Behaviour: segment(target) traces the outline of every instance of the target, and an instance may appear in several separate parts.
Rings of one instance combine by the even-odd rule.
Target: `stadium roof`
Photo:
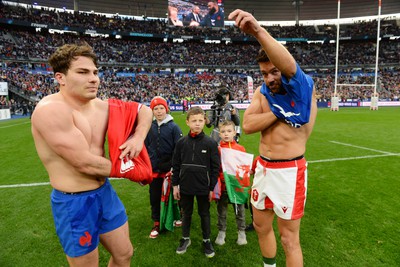
[[[337,18],[338,6],[337,0],[253,0],[249,1],[239,0],[225,0],[225,14],[228,14],[235,9],[239,8],[253,13],[256,18],[261,21],[296,21],[296,17],[299,21],[306,20],[334,19]],[[74,10],[74,2],[80,11],[92,11],[102,13],[107,13],[125,15],[155,17],[166,18],[168,0],[141,0],[137,1],[127,0],[22,0],[16,1],[10,0],[16,2],[30,4],[36,3],[41,6],[49,6],[59,8],[64,8]],[[366,16],[374,16],[378,14],[378,0],[341,0],[341,18],[348,18]],[[382,0],[382,4],[381,15],[400,14],[400,0]],[[296,2],[299,3],[299,9],[296,8]],[[198,2],[204,2],[204,0],[198,0]]]

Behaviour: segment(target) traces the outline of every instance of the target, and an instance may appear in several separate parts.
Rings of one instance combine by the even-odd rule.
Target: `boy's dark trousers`
[[[155,222],[159,222],[160,220],[161,201],[162,187],[164,180],[163,178],[156,178],[149,184],[150,201],[152,213],[152,220]]]
[[[182,237],[190,237],[190,230],[193,210],[194,202],[194,196],[197,200],[198,209],[198,213],[201,219],[201,224],[203,239],[209,239],[211,234],[210,217],[210,213],[209,211],[210,207],[209,196],[207,195],[202,196],[198,195],[187,195],[180,193],[180,204],[183,214],[182,219]]]

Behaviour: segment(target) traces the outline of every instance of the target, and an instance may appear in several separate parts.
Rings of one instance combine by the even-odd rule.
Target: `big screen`
[[[169,25],[179,26],[196,27],[224,27],[224,0],[218,0],[212,1],[204,0],[188,1],[180,0],[168,0],[168,21]]]

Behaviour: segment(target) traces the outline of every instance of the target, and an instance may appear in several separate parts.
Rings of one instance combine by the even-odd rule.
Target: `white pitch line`
[[[45,183],[35,183],[25,184],[21,184],[5,185],[0,185],[0,188],[7,188],[24,187],[41,186],[45,185],[49,185],[51,183],[47,182],[43,182]]]
[[[31,123],[29,121],[27,122],[21,123],[5,126],[1,126],[0,129],[7,128],[20,125]]]
[[[308,163],[318,163],[327,162],[340,161],[353,160],[371,158],[383,157],[394,156],[400,156],[400,153],[387,153],[389,154],[379,155],[371,155],[355,157],[339,158],[328,159],[324,159],[318,160],[308,161]]]
[[[353,147],[366,150],[372,151],[385,154],[390,154],[390,155],[394,153],[378,150],[377,150],[365,147],[359,146],[354,145],[340,142],[334,141],[329,141],[332,143],[338,144],[340,145]]]
[[[393,153],[385,152],[385,154],[383,155],[370,155],[355,157],[340,158],[324,159],[318,160],[306,161],[310,164],[317,163],[331,162],[338,161],[357,160],[359,159],[374,158],[382,157],[395,156],[400,156],[400,153]],[[42,183],[38,183],[22,184],[4,185],[0,185],[0,189],[3,188],[9,188],[28,187],[39,186],[50,185],[50,183],[48,182],[44,182]],[[118,180],[123,181],[127,179],[115,178],[108,178],[111,180]]]
[[[4,185],[0,185],[0,189],[3,188],[11,188],[26,187],[41,186],[50,185],[50,183],[48,182],[44,182],[42,183],[37,183],[21,184]],[[109,180],[124,180],[126,179],[116,178],[109,178]]]
[[[308,161],[309,164],[318,163],[330,162],[339,161],[356,160],[360,159],[373,158],[381,157],[396,156],[400,156],[400,153],[386,153],[388,154],[380,155],[371,155],[355,157],[339,158],[325,159]],[[42,183],[38,183],[22,184],[4,185],[0,185],[0,189],[3,188],[7,188],[28,187],[49,185],[51,184],[48,182],[44,182]],[[123,181],[127,179],[115,178],[108,178],[111,180],[118,180]]]

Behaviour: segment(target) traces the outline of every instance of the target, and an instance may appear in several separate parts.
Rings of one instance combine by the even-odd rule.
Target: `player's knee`
[[[264,222],[264,223],[259,222],[255,220],[253,220],[253,224],[254,228],[258,234],[267,234],[273,231],[272,225],[269,225]]]
[[[128,258],[129,258],[129,261],[131,259],[134,253],[134,249],[132,244],[130,244],[129,248],[127,250],[125,257]]]
[[[281,233],[281,236],[280,236],[282,247],[284,248],[285,252],[289,252],[294,251],[300,248],[300,243],[299,238],[294,235],[290,234]]]
[[[114,255],[115,261],[118,262],[123,263],[130,262],[131,259],[134,253],[134,251],[133,247],[131,243],[129,243],[129,246],[126,246],[125,249],[119,251],[117,255]]]

